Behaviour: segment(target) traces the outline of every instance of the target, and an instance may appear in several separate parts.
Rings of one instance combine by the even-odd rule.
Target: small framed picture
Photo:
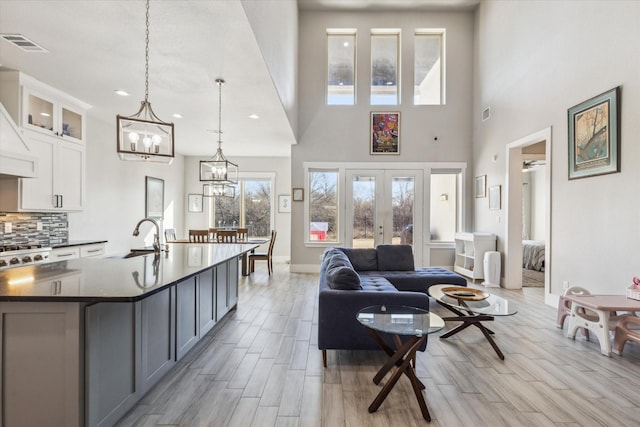
[[[489,188],[489,210],[501,210],[501,185],[494,185]]]
[[[475,179],[475,198],[485,198],[486,196],[486,175],[480,175],[482,176],[477,176]]]
[[[200,194],[188,194],[188,212],[203,212],[203,196]]]
[[[304,201],[304,189],[302,188],[293,188],[292,195],[293,193],[293,201]]]
[[[159,220],[163,220],[164,210],[164,180],[162,179],[146,176],[145,179],[145,217]]]
[[[283,213],[287,213],[291,212],[291,196],[289,195],[279,195],[278,198],[278,212]]]

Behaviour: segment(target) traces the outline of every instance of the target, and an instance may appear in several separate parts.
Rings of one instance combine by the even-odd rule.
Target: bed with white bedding
[[[531,270],[544,271],[545,245],[545,241],[533,240],[523,240],[523,268]]]

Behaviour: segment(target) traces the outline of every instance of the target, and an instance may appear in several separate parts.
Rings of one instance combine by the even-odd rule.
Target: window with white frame
[[[386,29],[388,30],[371,30],[371,86],[370,101],[371,105],[397,105],[400,103],[399,94],[399,56],[400,30]]]
[[[338,225],[338,182],[339,174],[338,170],[332,169],[310,169],[308,173],[309,190],[308,207],[308,236],[307,241],[320,243],[325,242],[337,242],[339,234]]]
[[[415,34],[414,49],[414,105],[445,105],[445,100],[444,79],[445,73],[445,29],[425,29],[423,30],[416,30]]]
[[[272,179],[266,178],[241,178],[238,184],[234,198],[218,197],[213,198],[213,210],[212,227],[222,228],[227,227],[248,227],[250,237],[268,237],[272,228],[272,218],[274,218],[272,189],[273,185]]]
[[[356,63],[356,31],[352,29],[329,29],[327,32],[327,105],[355,105],[356,73],[355,75]]]
[[[432,170],[430,178],[431,182],[430,189],[430,240],[441,242],[453,242],[456,232],[460,231],[461,223],[461,217],[460,213],[461,205],[461,190],[460,192],[462,178],[461,171],[451,170]]]

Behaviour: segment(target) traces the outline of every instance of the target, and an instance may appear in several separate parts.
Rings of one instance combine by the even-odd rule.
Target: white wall
[[[153,244],[153,227],[149,222],[141,227],[141,237],[131,236],[136,223],[145,216],[145,175],[165,179],[165,218],[161,223],[161,234],[163,228],[182,228],[184,206],[184,164],[183,157],[178,155],[171,165],[167,165],[138,162],[120,161],[116,151],[115,115],[112,123],[105,123],[92,118],[89,113],[87,124],[86,173],[86,208],[81,212],[69,214],[69,236],[71,240],[84,240],[91,239],[108,240],[106,250],[108,254],[126,253],[132,248]]]
[[[277,0],[263,1],[243,0],[242,4],[261,52],[286,113],[294,133],[297,128],[297,97],[296,84],[298,53],[298,17],[297,2],[293,0]]]
[[[301,11],[299,19],[299,85],[298,144],[292,148],[292,187],[304,187],[303,162],[372,162],[403,162],[470,162],[472,157],[471,146],[472,131],[471,122],[472,102],[473,16],[472,12],[456,13],[380,13],[360,11],[356,13]],[[446,80],[447,106],[413,106],[413,35],[417,28],[446,28]],[[401,28],[401,106],[369,106],[370,58],[370,32],[372,28]],[[326,106],[326,32],[327,28],[357,28],[357,104],[353,106]],[[400,155],[384,156],[371,156],[368,151],[370,111],[401,111]],[[294,203],[292,215],[292,264],[317,265],[323,248],[307,248],[304,244],[304,203]]]
[[[546,223],[545,218],[546,208],[545,197],[546,191],[545,180],[546,166],[539,167],[533,168],[527,173],[529,174],[531,189],[531,206],[531,217],[530,240],[545,240],[546,230]]]
[[[476,15],[476,42],[474,84],[474,167],[476,175],[488,174],[488,185],[505,184],[505,145],[549,126],[552,130],[551,171],[551,236],[550,289],[553,294],[561,294],[563,280],[602,293],[624,293],[633,275],[637,275],[640,256],[640,199],[637,195],[637,184],[640,180],[640,170],[637,166],[640,150],[637,137],[640,133],[640,122],[636,117],[640,107],[640,59],[637,42],[640,38],[640,2],[634,1],[482,1]],[[567,110],[572,106],[619,85],[621,86],[621,173],[568,181]],[[505,228],[488,209],[477,204],[474,217],[476,229],[497,233],[499,239],[499,250],[504,251]],[[480,121],[482,109],[491,106],[491,118],[485,122]],[[491,161],[494,154],[499,156],[496,162]]]

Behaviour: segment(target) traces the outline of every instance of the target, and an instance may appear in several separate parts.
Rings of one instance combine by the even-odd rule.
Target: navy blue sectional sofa
[[[326,350],[331,349],[367,350],[379,348],[365,329],[356,319],[357,312],[363,308],[375,305],[406,305],[429,310],[428,287],[434,284],[449,284],[457,286],[466,286],[467,282],[463,277],[446,269],[437,267],[414,268],[412,248],[410,245],[379,245],[376,249],[329,248],[324,251],[320,270],[319,291],[318,346],[323,353],[323,365],[327,367]],[[426,342],[420,350],[424,351]]]

